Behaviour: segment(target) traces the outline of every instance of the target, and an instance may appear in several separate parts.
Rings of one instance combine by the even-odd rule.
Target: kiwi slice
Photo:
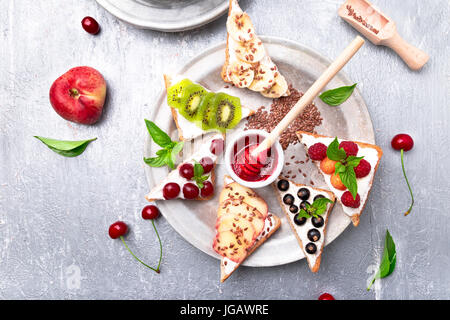
[[[199,108],[199,116],[197,120],[197,125],[204,130],[208,130],[214,128],[213,124],[214,112],[215,108],[214,103],[214,99],[216,95],[215,93],[209,92],[203,96]]]
[[[184,104],[186,89],[189,85],[193,85],[191,81],[187,79],[184,79],[179,82],[175,84],[168,88],[167,97],[167,102],[170,107],[179,109],[178,108],[183,106]]]
[[[203,96],[208,93],[202,86],[195,84],[191,84],[186,87],[182,99],[183,105],[178,108],[181,115],[188,120],[193,122],[197,120],[201,115],[200,110],[200,106]]]
[[[213,101],[214,109],[211,121],[210,126],[222,132],[226,132],[226,129],[231,129],[235,127],[240,121],[242,117],[242,113],[240,100],[238,97],[234,97],[224,93],[217,93]]]

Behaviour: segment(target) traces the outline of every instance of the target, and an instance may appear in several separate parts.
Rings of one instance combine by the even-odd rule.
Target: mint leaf
[[[73,141],[63,140],[59,140],[48,138],[37,136],[33,136],[38,139],[45,144],[48,148],[57,153],[63,156],[68,157],[75,157],[83,153],[87,147],[89,143],[97,139],[97,138],[87,140]]]
[[[342,162],[337,162],[335,165],[335,170],[334,175],[345,172],[346,170],[346,166],[341,163]]]
[[[171,167],[173,170],[174,166],[175,161],[176,163],[176,156],[182,151],[184,144],[183,140],[182,142],[176,142],[172,149],[170,153],[170,163],[173,167]]]
[[[150,166],[153,167],[161,167],[166,164],[165,158],[163,155],[162,157],[144,158],[144,162]]]
[[[147,119],[144,119],[149,133],[152,138],[154,142],[164,148],[157,151],[156,152],[157,157],[149,158],[144,158],[145,163],[152,167],[159,167],[167,165],[172,169],[176,168],[175,167],[176,157],[182,150],[185,142],[175,142],[170,139],[170,137],[155,124]]]
[[[329,90],[322,93],[319,97],[322,101],[331,106],[337,106],[341,104],[347,100],[351,95],[353,93],[355,86],[356,88],[357,83],[356,83],[351,86],[345,86]]]
[[[311,216],[308,212],[303,209],[302,208],[298,214],[298,215],[301,219],[302,217],[307,218],[307,219],[311,217]]]
[[[347,165],[349,166],[356,167],[358,166],[360,162],[364,157],[349,156],[346,161]]]
[[[154,123],[153,122],[146,119],[145,118],[145,122],[149,133],[155,143],[164,148],[173,148],[174,144],[169,136],[163,131]]]
[[[199,188],[202,189],[204,186],[203,182],[209,179],[210,175],[203,175],[204,171],[204,169],[202,165],[196,161],[195,160],[194,169],[194,175],[193,179],[196,183]]]
[[[327,198],[320,198],[318,199],[317,199],[313,202],[312,207],[315,208],[315,215],[320,215],[324,213],[326,211],[328,203],[333,203],[333,201]]]
[[[339,142],[337,138],[337,136],[329,146],[328,145],[327,152],[327,157],[332,160],[337,161],[345,160],[347,157],[345,150],[341,148],[340,150],[339,146]]]
[[[345,172],[339,173],[339,176],[342,182],[347,188],[349,190],[353,197],[353,199],[356,199],[357,191],[357,184],[356,175],[352,166],[347,166],[344,168],[346,168]]]
[[[387,277],[394,271],[396,264],[396,248],[393,239],[388,230],[386,230],[385,245],[383,255],[379,269],[372,280],[367,290],[369,291],[375,280]]]

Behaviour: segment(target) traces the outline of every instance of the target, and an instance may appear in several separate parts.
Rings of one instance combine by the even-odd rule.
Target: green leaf
[[[171,158],[171,162],[172,164],[176,162],[176,158],[178,154],[182,151],[184,144],[184,142],[176,142],[172,149],[170,154]]]
[[[307,219],[311,217],[311,216],[308,212],[303,209],[302,208],[298,214],[301,219],[302,217],[307,218]]]
[[[349,190],[353,197],[353,199],[356,199],[357,191],[357,184],[356,175],[352,166],[347,166],[344,168],[346,168],[345,172],[339,173],[339,176],[342,182],[347,188]]]
[[[357,83],[356,83],[351,86],[345,86],[329,90],[324,92],[319,96],[322,101],[331,106],[337,106],[341,104],[347,100],[350,97],[353,92],[355,87],[356,87]]]
[[[158,157],[150,158],[144,158],[144,162],[153,167],[160,167],[166,165],[173,169],[175,168],[175,164],[177,155],[182,151],[185,142],[175,142],[170,139],[170,137],[152,122],[146,119],[145,118],[146,127],[154,142],[164,148],[155,152]]]
[[[42,142],[49,148],[53,151],[63,156],[68,157],[75,157],[83,153],[89,143],[97,139],[97,138],[86,140],[75,141],[59,140],[48,138],[37,136],[33,136],[38,139]]]
[[[314,214],[316,215],[320,215],[324,213],[326,211],[328,203],[333,203],[333,201],[327,198],[320,198],[318,199],[317,199],[313,202],[312,207],[316,209],[315,210]]]
[[[194,177],[198,177],[202,176],[204,172],[204,168],[203,167],[200,163],[196,162],[195,161],[194,168]]]
[[[386,230],[385,245],[383,255],[379,269],[372,280],[367,290],[369,291],[376,279],[384,278],[390,275],[394,271],[396,264],[396,248],[393,239],[388,230]]]
[[[145,118],[145,122],[149,133],[155,143],[164,148],[168,148],[168,149],[172,148],[174,144],[173,143],[170,137],[163,131],[154,123],[153,122],[146,119]]]
[[[349,156],[346,161],[347,165],[354,167],[356,167],[358,166],[360,162],[364,157]]]
[[[153,167],[161,167],[166,164],[165,157],[166,156],[159,156],[161,157],[145,158],[144,157],[144,162],[150,166]]]
[[[337,136],[329,146],[328,145],[327,152],[327,157],[332,160],[337,161],[345,160],[347,157],[345,150],[341,148],[340,150],[339,146],[339,142],[337,138]]]

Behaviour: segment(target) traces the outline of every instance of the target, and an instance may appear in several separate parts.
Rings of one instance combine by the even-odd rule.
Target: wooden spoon
[[[251,156],[255,159],[258,159],[258,155],[262,152],[269,149],[282,133],[300,113],[302,113],[306,106],[310,104],[312,101],[331,80],[345,65],[361,47],[364,43],[364,39],[358,35],[344,50],[339,56],[324,72],[313,84],[271,132],[263,142],[251,152]]]
[[[429,60],[429,55],[403,40],[397,32],[395,23],[367,0],[347,0],[338,11],[339,16],[370,40],[374,45],[381,45],[389,47],[395,51],[411,69],[418,70],[422,68],[425,63]]]

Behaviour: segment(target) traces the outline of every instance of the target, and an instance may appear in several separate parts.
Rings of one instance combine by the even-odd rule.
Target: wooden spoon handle
[[[393,49],[412,70],[418,70],[422,68],[429,59],[429,55],[423,51],[415,47],[407,42],[396,32],[394,36],[382,42],[382,44],[389,47]]]
[[[364,39],[358,35],[344,50],[338,57],[325,71],[304,94],[294,106],[278,124],[258,147],[254,149],[251,155],[256,158],[261,152],[269,149],[281,134],[300,113],[302,113],[306,106],[310,104],[312,101],[329,82],[336,75],[361,47],[364,43]]]

